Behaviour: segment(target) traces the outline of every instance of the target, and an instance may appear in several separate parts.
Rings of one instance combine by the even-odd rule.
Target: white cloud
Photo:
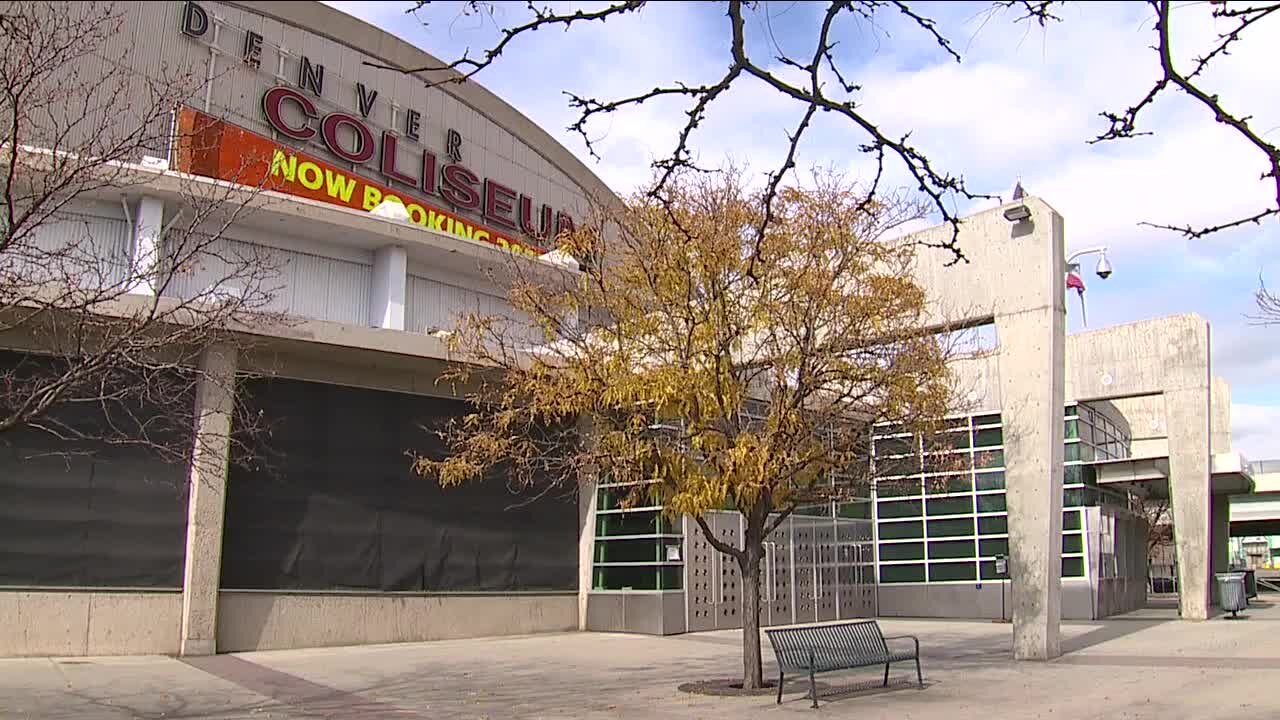
[[[1232,449],[1252,461],[1280,458],[1280,407],[1267,405],[1257,405],[1232,403]]]

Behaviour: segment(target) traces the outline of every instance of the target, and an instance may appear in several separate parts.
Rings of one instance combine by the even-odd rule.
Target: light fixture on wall
[[[1031,210],[1024,204],[1018,204],[1004,210],[1003,215],[1007,221],[1015,223],[1027,220],[1031,217]]]

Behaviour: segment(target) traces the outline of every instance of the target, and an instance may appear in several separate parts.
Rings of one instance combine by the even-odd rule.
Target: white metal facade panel
[[[455,328],[459,318],[468,313],[519,320],[519,314],[511,308],[506,298],[498,295],[462,287],[418,275],[410,274],[406,284],[406,306],[405,327],[408,332],[424,333]],[[534,333],[527,323],[510,329],[515,337],[527,340],[534,338]]]
[[[243,290],[244,281],[252,274],[253,281],[273,297],[267,309],[299,317],[360,325],[367,325],[372,271],[370,265],[223,238],[209,244],[186,270],[177,275],[171,294],[188,299],[209,292],[217,283]]]
[[[26,268],[27,277],[48,277],[51,281],[77,276],[81,277],[81,286],[107,289],[123,282],[127,279],[132,243],[130,225],[124,220],[122,211],[114,217],[96,208],[89,211],[63,211],[33,227],[27,239],[35,253],[25,259],[38,261],[39,267]]]

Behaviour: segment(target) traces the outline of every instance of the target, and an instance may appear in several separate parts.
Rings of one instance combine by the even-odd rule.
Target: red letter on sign
[[[323,142],[332,153],[352,163],[361,164],[368,161],[374,154],[374,140],[370,131],[360,120],[346,113],[335,112],[327,115],[322,122],[321,135]],[[357,141],[357,147],[350,151],[343,148],[338,140],[338,129],[345,125],[351,127]]]
[[[298,105],[305,117],[313,119],[318,116],[315,106],[308,98],[288,87],[276,87],[267,91],[262,98],[262,106],[264,114],[272,126],[283,135],[295,140],[306,141],[314,137],[316,133],[315,129],[309,126],[305,120],[300,127],[292,127],[284,121],[281,111],[281,105],[284,100],[291,100]]]
[[[381,160],[380,167],[381,172],[388,177],[414,188],[418,183],[416,179],[401,172],[396,169],[398,146],[397,136],[391,132],[384,130],[382,136]]]
[[[444,167],[442,173],[442,184],[440,190],[441,195],[447,200],[460,208],[474,211],[480,207],[480,195],[475,186],[479,183],[479,178],[471,171],[462,165],[451,164]]]
[[[576,227],[572,217],[562,211],[557,214],[557,224],[556,231],[557,237],[566,233],[571,233],[575,231]]]
[[[552,225],[553,211],[550,205],[542,204],[540,230],[534,227],[533,201],[529,196],[521,195],[519,199],[521,230],[528,235],[540,240],[546,240],[550,236]]]
[[[483,216],[498,224],[513,230],[517,229],[517,225],[513,215],[514,205],[517,195],[513,190],[499,183],[486,179],[484,183],[484,205]]]

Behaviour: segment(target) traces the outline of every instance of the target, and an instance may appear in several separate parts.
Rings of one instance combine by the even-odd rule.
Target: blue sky
[[[1085,258],[1089,325],[1097,327],[1174,313],[1197,312],[1212,322],[1214,371],[1232,384],[1234,447],[1253,460],[1280,456],[1280,327],[1260,327],[1248,321],[1260,274],[1280,288],[1280,225],[1274,222],[1195,241],[1138,225],[1143,221],[1202,224],[1264,208],[1269,200],[1262,159],[1187,98],[1170,93],[1149,110],[1144,126],[1155,135],[1111,144],[1086,144],[1106,127],[1098,112],[1123,110],[1143,96],[1158,72],[1151,18],[1141,3],[1079,3],[1055,11],[1065,20],[1046,29],[1012,23],[1012,15],[989,13],[989,3],[912,3],[913,8],[934,18],[965,60],[957,64],[927,35],[886,11],[872,23],[846,21],[835,33],[843,73],[864,88],[856,97],[870,117],[892,134],[906,133],[940,168],[964,177],[974,191],[1007,195],[1017,179],[1065,215],[1068,250],[1107,244],[1116,273],[1105,283],[1092,274],[1092,260]],[[577,118],[561,91],[611,99],[672,82],[718,79],[728,61],[727,21],[719,3],[653,3],[638,14],[569,31],[545,30],[511,44],[502,59],[475,78],[553,134],[617,191],[626,192],[648,177],[650,160],[670,150],[683,117],[681,103],[652,104],[618,113],[589,127],[602,160],[591,160],[580,138],[564,129]],[[731,158],[763,173],[781,161],[786,133],[803,109],[758,83],[744,83],[717,102],[693,142],[705,165]],[[493,18],[463,14],[464,2],[435,2],[416,17],[404,14],[407,2],[329,2],[446,59],[481,50],[499,36]],[[1271,136],[1280,131],[1280,87],[1270,79],[1280,27],[1261,24],[1205,77],[1205,84]],[[761,59],[782,50],[803,56],[812,53],[815,23],[826,3],[766,2],[748,18],[748,46]],[[865,175],[869,165],[856,148],[863,138],[845,123],[821,115],[800,151],[800,168],[823,165]],[[1175,10],[1174,53],[1184,64],[1206,49],[1219,30],[1201,2]],[[495,3],[498,24],[525,17],[524,3]],[[1068,301],[1070,330],[1083,326],[1075,296]],[[980,210],[982,203],[959,202],[960,211]]]

